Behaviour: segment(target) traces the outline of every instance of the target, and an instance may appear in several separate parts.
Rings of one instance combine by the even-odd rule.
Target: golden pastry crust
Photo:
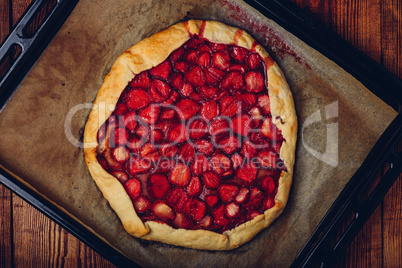
[[[255,235],[272,223],[282,212],[287,202],[292,180],[297,132],[297,121],[292,94],[281,70],[264,49],[248,34],[242,30],[214,21],[189,20],[172,26],[141,41],[124,52],[115,62],[100,88],[92,110],[85,128],[84,139],[84,145],[85,159],[90,172],[97,185],[121,220],[126,231],[132,235],[143,239],[157,241],[190,248],[209,250],[228,250],[236,248],[252,239]],[[99,129],[112,113],[122,92],[135,75],[156,66],[167,58],[171,52],[178,48],[195,34],[215,43],[234,44],[258,52],[266,63],[268,82],[268,92],[270,100],[272,119],[285,138],[280,151],[280,157],[285,163],[287,170],[281,172],[274,206],[252,220],[242,224],[235,228],[220,234],[211,231],[199,230],[174,229],[168,225],[153,221],[142,222],[136,213],[133,204],[121,183],[101,167],[96,158],[99,145],[97,141],[97,133]]]

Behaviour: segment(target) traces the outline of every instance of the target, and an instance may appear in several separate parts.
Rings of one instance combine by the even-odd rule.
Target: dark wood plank
[[[12,229],[11,225],[12,213],[11,203],[12,201],[11,192],[7,189],[4,186],[0,185],[0,267],[12,267],[13,262],[12,249]]]
[[[14,253],[14,263],[16,267],[61,267],[65,266],[70,267],[113,267],[110,263],[55,223],[18,197],[13,197],[13,213]]]
[[[383,264],[384,267],[402,267],[402,207],[402,174],[385,197],[383,203],[383,251],[384,249]],[[387,1],[382,1],[382,8],[381,12],[382,16],[381,24],[382,50],[382,63],[385,68],[402,80],[402,2],[399,0],[389,0]],[[402,150],[402,142],[400,142],[398,150],[400,153]]]
[[[11,192],[0,184],[0,267],[12,267],[12,230],[11,226],[12,214],[12,206],[11,208],[12,199]],[[11,9],[10,5],[10,1],[0,1],[0,44],[4,41],[8,34],[10,30],[10,13]],[[0,66],[0,77],[5,74],[9,64],[8,60],[3,62]]]
[[[390,0],[382,2],[382,19],[381,24],[382,32],[381,30],[382,42],[382,63],[384,67],[396,76],[402,79],[402,2],[399,0]]]

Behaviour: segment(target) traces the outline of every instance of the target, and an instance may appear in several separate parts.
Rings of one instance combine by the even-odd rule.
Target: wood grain
[[[13,231],[11,226],[12,216],[11,202],[12,202],[11,192],[7,189],[4,186],[0,185],[0,267],[12,267],[13,260],[12,257],[12,243],[13,245],[12,237]]]
[[[36,267],[113,267],[113,265],[80,241],[18,197],[4,187],[0,185],[0,267],[19,267],[23,266]],[[396,76],[402,79],[402,0],[341,0],[337,1],[325,0],[291,0],[374,60],[379,63]],[[402,267],[402,194],[402,178],[400,177],[370,218],[346,252],[336,265],[338,267]],[[18,20],[30,3],[30,0],[2,0],[0,4],[0,43],[4,40],[11,28]],[[402,150],[401,143],[398,150]]]
[[[14,216],[13,221],[14,245],[16,246],[14,252],[14,263],[16,267],[73,267],[113,267],[110,263],[55,223],[18,197],[13,197],[13,210]]]

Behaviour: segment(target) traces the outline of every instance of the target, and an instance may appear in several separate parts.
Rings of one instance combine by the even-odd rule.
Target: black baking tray
[[[402,138],[402,116],[401,112],[402,104],[402,82],[364,54],[307,14],[300,8],[288,0],[270,0],[264,1],[246,0],[244,1],[275,22],[336,63],[352,75],[386,103],[399,113],[379,139],[361,166],[345,187],[293,262],[292,267],[327,267],[333,265],[336,259],[341,256],[388,191],[402,170],[402,153],[396,151],[396,146]],[[13,47],[18,46],[20,50],[19,56],[13,59],[8,70],[0,81],[0,113],[29,71],[60,28],[76,5],[79,0],[58,0],[34,34],[26,35],[26,28],[48,0],[34,0],[0,48],[0,65]],[[133,267],[137,265],[43,197],[20,181],[10,172],[0,167],[0,182],[19,196],[119,267]],[[376,186],[368,198],[363,197],[363,190],[373,184],[379,170],[383,170],[385,164],[387,168]],[[342,225],[344,230],[338,232]],[[349,224],[345,228],[345,220]]]

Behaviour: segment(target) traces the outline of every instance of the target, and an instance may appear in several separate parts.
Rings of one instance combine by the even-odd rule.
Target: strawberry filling
[[[166,223],[174,228],[203,229],[221,233],[252,219],[275,205],[275,197],[281,172],[287,169],[279,156],[283,138],[273,121],[267,89],[266,65],[258,53],[233,45],[215,44],[196,36],[174,51],[165,61],[151,69],[136,75],[123,92],[113,113],[98,132],[98,161],[104,169],[120,181],[130,197],[138,215],[144,222],[150,220]]]

